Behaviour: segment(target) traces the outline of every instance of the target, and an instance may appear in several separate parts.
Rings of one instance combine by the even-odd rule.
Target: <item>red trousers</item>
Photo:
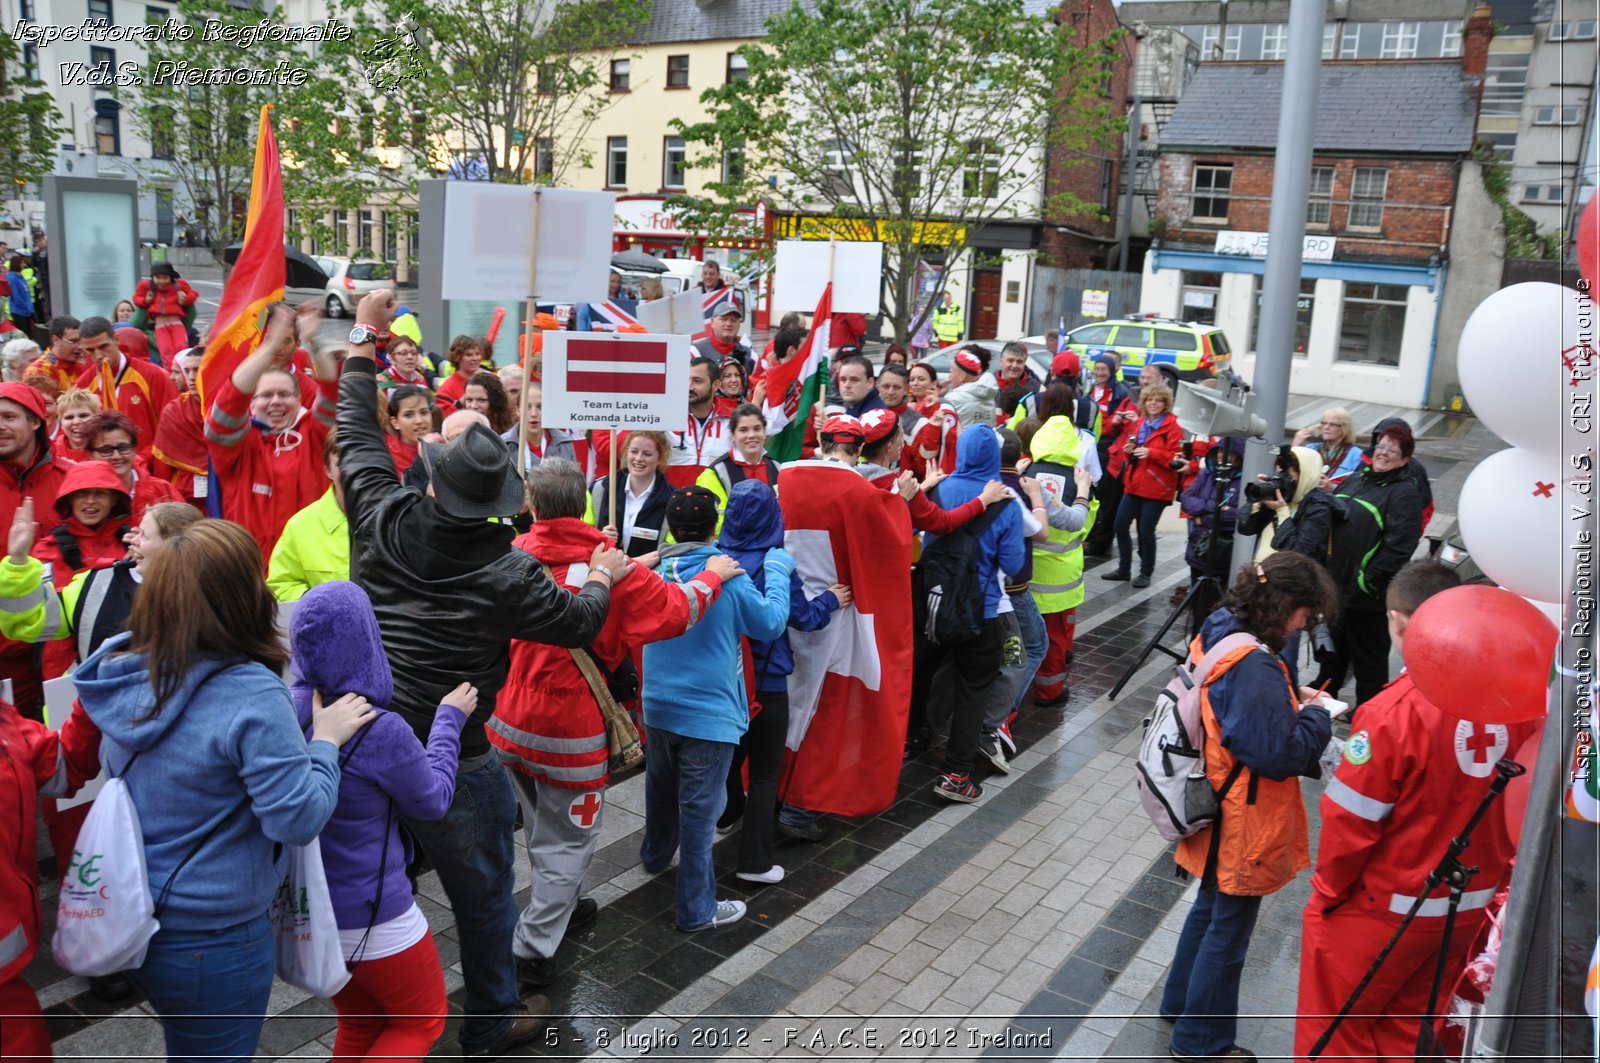
[[[1043,618],[1048,636],[1048,644],[1045,656],[1034,678],[1033,693],[1036,700],[1049,700],[1059,697],[1066,683],[1068,671],[1068,661],[1073,649],[1075,628],[1075,608],[1059,612],[1044,614]]]
[[[188,336],[186,326],[179,320],[178,322],[156,325],[154,330],[157,346],[164,364],[170,366],[177,353],[188,346]]]
[[[448,1006],[439,958],[431,933],[401,953],[379,959],[363,961],[356,966],[349,983],[332,998],[339,1017],[332,1059],[419,1060],[426,1056],[445,1029]]]
[[[1442,916],[1415,919],[1320,1055],[1318,1060],[1413,1061],[1444,928]],[[1308,1061],[1309,1053],[1392,934],[1401,917],[1377,911],[1354,898],[1327,916],[1320,912],[1321,901],[1315,894],[1304,915],[1294,1052],[1297,1063]],[[1469,958],[1469,952],[1485,921],[1484,909],[1458,913],[1437,1007],[1442,1011]]]
[[[0,1057],[12,1063],[49,1063],[53,1058],[52,1045],[35,991],[19,975],[0,985]]]

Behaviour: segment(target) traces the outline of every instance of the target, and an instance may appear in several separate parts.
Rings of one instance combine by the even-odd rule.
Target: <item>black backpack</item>
[[[1008,499],[990,506],[984,514],[961,528],[936,540],[924,550],[920,565],[926,605],[923,634],[933,644],[961,643],[977,637],[983,627],[985,590],[979,579],[980,538],[1012,501]]]

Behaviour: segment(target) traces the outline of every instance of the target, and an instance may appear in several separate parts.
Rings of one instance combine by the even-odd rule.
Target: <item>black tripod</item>
[[[1501,759],[1496,766],[1496,773],[1487,792],[1460,834],[1453,838],[1445,853],[1427,879],[1421,891],[1383,949],[1374,960],[1341,1009],[1309,1052],[1309,1058],[1316,1060],[1389,956],[1432,892],[1441,885],[1448,885],[1450,891],[1443,935],[1437,955],[1427,1007],[1419,1033],[1415,1058],[1420,1061],[1431,1058],[1434,1038],[1433,1029],[1443,978],[1449,957],[1451,939],[1458,909],[1468,882],[1480,869],[1463,865],[1458,858],[1470,844],[1472,834],[1488,810],[1512,779],[1525,773],[1525,767],[1509,759]]]
[[[1228,544],[1226,550],[1231,550],[1232,535],[1224,536],[1222,532],[1224,501],[1228,486],[1242,475],[1241,469],[1234,468],[1230,477],[1216,476],[1210,532],[1211,538],[1205,553],[1202,575],[1190,588],[1184,600],[1175,607],[1109,692],[1108,698],[1114,700],[1153,651],[1159,650],[1180,663],[1188,661],[1187,652],[1176,651],[1162,644],[1162,640],[1181,616],[1198,608],[1199,601],[1220,602],[1225,588],[1216,575],[1219,558],[1223,556],[1225,538]]]

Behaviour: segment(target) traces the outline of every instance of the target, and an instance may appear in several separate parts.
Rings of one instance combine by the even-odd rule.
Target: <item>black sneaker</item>
[[[1101,578],[1106,581],[1121,582],[1129,581],[1132,577],[1129,570],[1118,569],[1108,573],[1101,574]]]
[[[934,787],[934,791],[938,796],[954,802],[965,803],[973,803],[981,796],[982,790],[980,786],[972,781],[966,773],[959,774],[943,774]]]
[[[1149,586],[1151,582],[1150,575],[1142,573],[1132,578],[1131,584],[1133,588],[1145,588]]]
[[[802,826],[789,825],[780,818],[777,828],[779,835],[789,840],[799,842],[820,842],[828,837],[828,830],[820,820],[814,820]]]
[[[525,993],[530,990],[541,989],[549,986],[557,980],[558,972],[553,959],[535,956],[527,959],[518,959],[517,969],[519,993]]]
[[[570,936],[575,933],[587,929],[596,922],[598,913],[598,903],[591,898],[579,898],[570,916],[564,937]]]
[[[994,766],[995,770],[1003,774],[1010,774],[1011,767],[1001,746],[998,733],[991,732],[980,737],[978,745],[978,754]]]

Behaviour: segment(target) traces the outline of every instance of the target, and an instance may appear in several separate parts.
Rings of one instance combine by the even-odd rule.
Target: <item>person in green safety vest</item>
[[[1033,459],[1024,472],[1042,485],[1049,527],[1047,542],[1033,544],[1033,570],[1030,590],[1044,620],[1049,643],[1044,660],[1034,678],[1033,691],[1036,705],[1045,706],[1065,702],[1069,692],[1067,682],[1072,655],[1076,608],[1085,600],[1083,543],[1098,516],[1099,502],[1090,496],[1094,479],[1085,459],[1094,449],[1068,415],[1049,416],[1028,442]]]
[[[963,336],[965,330],[964,313],[950,292],[946,290],[943,294],[943,302],[935,310],[932,316],[934,333],[939,342],[940,347],[947,347],[959,341]]]

